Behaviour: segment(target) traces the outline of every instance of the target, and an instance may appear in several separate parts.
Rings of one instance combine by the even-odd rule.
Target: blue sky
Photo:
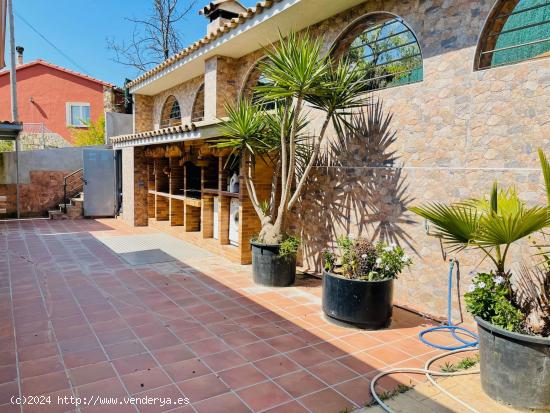
[[[112,61],[112,52],[106,48],[107,38],[119,41],[128,40],[133,30],[133,23],[126,21],[125,17],[141,17],[148,15],[153,0],[14,0],[16,44],[25,47],[24,58],[26,62],[39,58],[76,71],[83,71],[52,47],[24,23],[18,15],[24,18],[51,42],[68,55],[91,76],[119,85],[123,84],[124,78],[134,78],[138,73],[135,69],[129,68]],[[207,20],[198,14],[198,10],[208,2],[208,0],[198,0],[192,12],[187,15],[185,21],[179,24],[178,29],[182,34],[184,45],[192,43],[204,35],[206,31]],[[247,7],[255,4],[255,0],[245,0],[240,2]],[[179,0],[185,6],[190,0]]]

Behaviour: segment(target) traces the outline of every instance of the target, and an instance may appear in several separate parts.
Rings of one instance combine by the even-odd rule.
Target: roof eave
[[[167,133],[160,130],[127,135],[115,136],[110,139],[114,149],[120,149],[126,147],[144,146],[149,145],[202,140],[218,137],[220,136],[220,129],[219,125],[221,121],[218,120],[214,122],[198,122],[191,127],[182,128],[178,127],[167,128]],[[175,131],[168,131],[172,129]]]

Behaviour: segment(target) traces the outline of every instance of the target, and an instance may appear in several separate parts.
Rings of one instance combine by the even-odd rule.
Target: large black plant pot
[[[523,409],[540,409],[544,411],[550,411],[550,338],[539,337],[510,332],[494,326],[488,322],[476,317],[478,325],[481,380],[483,389],[487,395],[494,399],[511,405],[516,408]]]
[[[284,287],[292,285],[295,281],[296,271],[296,256],[279,256],[279,245],[273,245],[263,244],[251,241],[252,253],[252,262],[253,278],[255,283],[260,285],[276,287]]]
[[[348,279],[326,271],[323,275],[323,310],[327,317],[364,329],[377,329],[387,327],[391,324],[393,291],[393,279],[378,281],[368,281]]]

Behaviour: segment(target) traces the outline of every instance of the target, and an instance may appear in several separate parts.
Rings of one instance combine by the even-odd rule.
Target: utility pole
[[[10,75],[11,97],[12,119],[13,122],[19,122],[17,102],[16,77],[16,66],[15,43],[14,22],[13,7],[12,0],[7,0],[7,15],[8,13],[10,32],[9,31],[10,43]],[[16,162],[16,200],[17,218],[20,219],[20,205],[19,182],[19,136],[17,136],[15,140]]]

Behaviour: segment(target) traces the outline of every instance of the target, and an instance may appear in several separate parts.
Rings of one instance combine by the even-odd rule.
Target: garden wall
[[[523,198],[532,203],[545,202],[536,150],[541,147],[550,152],[550,65],[547,58],[481,71],[473,71],[476,43],[493,1],[417,2],[386,1],[368,3],[323,23],[315,29],[333,39],[354,19],[366,13],[383,10],[400,15],[416,34],[424,56],[424,80],[419,83],[396,87],[372,93],[372,103],[380,103],[380,113],[371,112],[371,127],[364,141],[353,140],[341,158],[341,167],[319,167],[298,214],[297,227],[305,242],[304,265],[313,271],[320,268],[319,251],[333,243],[337,236],[348,233],[385,238],[405,246],[416,264],[396,282],[396,298],[398,302],[435,315],[445,315],[448,264],[444,261],[439,240],[428,235],[424,222],[407,211],[410,206],[432,201],[447,202],[486,194],[495,179],[503,186],[515,185]],[[489,263],[474,253],[460,253],[455,256],[461,261],[462,291],[467,289],[470,270],[489,269]],[[387,131],[382,125],[387,116]]]
[[[47,216],[47,211],[51,209],[57,209],[63,197],[63,177],[82,167],[82,148],[74,147],[67,148],[53,149],[19,152],[20,201],[21,211],[21,217],[32,217]],[[16,175],[15,152],[1,152],[0,157],[0,198],[6,211],[0,209],[0,218],[10,218],[16,216]]]

